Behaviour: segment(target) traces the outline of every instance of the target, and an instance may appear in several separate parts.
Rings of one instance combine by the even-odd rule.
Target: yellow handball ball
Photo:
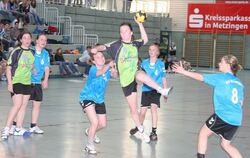
[[[138,11],[138,13],[137,11],[135,16],[137,21],[141,23],[145,22],[147,18],[147,17],[146,13],[142,11]]]

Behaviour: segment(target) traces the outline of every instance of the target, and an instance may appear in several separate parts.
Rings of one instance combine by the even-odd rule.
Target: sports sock
[[[144,129],[145,128],[141,125],[138,127],[137,128],[141,134],[142,132],[143,134]]]
[[[36,123],[31,123],[30,127],[32,128],[36,126]]]
[[[157,134],[156,133],[157,128],[153,127],[152,128],[152,133],[153,133]]]
[[[203,154],[197,153],[197,158],[205,158],[205,154]]]

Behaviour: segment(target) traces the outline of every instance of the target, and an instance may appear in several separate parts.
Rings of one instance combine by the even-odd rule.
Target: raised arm
[[[143,25],[143,23],[138,22],[134,16],[135,23],[136,22],[138,24],[141,36],[141,40],[142,38],[144,42],[144,46],[148,41],[148,37],[147,34]]]
[[[182,63],[181,65],[175,64],[172,66],[172,69],[173,71],[184,75],[199,81],[204,81],[204,79],[202,75],[198,73],[191,72],[184,70],[183,66],[182,68]]]

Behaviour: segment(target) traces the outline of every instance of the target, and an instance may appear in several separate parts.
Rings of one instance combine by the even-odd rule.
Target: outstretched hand
[[[172,65],[172,70],[177,73],[183,74],[185,71],[181,62],[180,61],[180,65],[179,65],[176,63]]]

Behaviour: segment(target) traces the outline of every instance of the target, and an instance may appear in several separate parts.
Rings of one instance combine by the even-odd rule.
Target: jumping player
[[[143,125],[140,123],[139,116],[137,109],[137,81],[141,82],[151,87],[156,90],[164,96],[168,96],[170,89],[164,89],[154,81],[148,76],[147,76],[145,72],[138,70],[138,49],[142,46],[148,42],[148,37],[144,28],[143,24],[139,22],[134,18],[135,21],[138,25],[140,30],[141,36],[141,40],[134,40],[132,27],[130,23],[122,23],[120,26],[120,39],[111,43],[97,46],[91,49],[91,53],[95,54],[99,51],[105,51],[105,50],[109,53],[116,64],[120,79],[120,83],[125,96],[129,105],[131,116],[134,121],[136,126],[146,142],[150,142],[149,135],[145,131]]]

